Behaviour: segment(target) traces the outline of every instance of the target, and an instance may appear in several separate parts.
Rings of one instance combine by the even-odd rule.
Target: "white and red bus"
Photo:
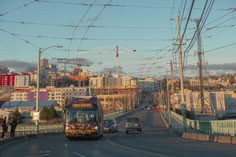
[[[78,97],[75,97],[68,101],[65,107],[65,136],[69,139],[76,137],[91,137],[98,138],[103,136],[103,111],[102,106],[98,98],[94,96],[82,96]]]

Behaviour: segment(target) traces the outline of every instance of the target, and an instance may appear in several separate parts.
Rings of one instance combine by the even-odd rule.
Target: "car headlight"
[[[96,130],[98,129],[98,126],[96,126],[92,127]]]

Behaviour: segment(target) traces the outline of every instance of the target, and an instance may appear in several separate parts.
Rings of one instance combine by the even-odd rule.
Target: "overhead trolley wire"
[[[0,17],[3,16],[4,16],[16,10],[27,7],[28,6],[35,2],[37,0],[33,0],[33,1],[28,2],[30,3],[26,3],[20,6],[10,10],[3,13],[0,13]]]

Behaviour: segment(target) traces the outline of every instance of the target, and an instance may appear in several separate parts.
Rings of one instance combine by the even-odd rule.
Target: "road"
[[[124,121],[125,117],[118,119],[119,123],[119,133],[108,133],[98,140],[75,140],[69,141],[62,135],[41,135],[9,146],[2,150],[1,149],[0,156],[3,157],[64,157],[191,157],[208,157],[212,156],[217,157],[235,157],[236,152],[235,145],[212,143],[184,139],[172,134],[165,128],[158,111],[152,111],[143,110],[132,114],[142,118],[144,130],[143,134],[125,134],[124,127]],[[127,116],[133,116],[131,114]]]

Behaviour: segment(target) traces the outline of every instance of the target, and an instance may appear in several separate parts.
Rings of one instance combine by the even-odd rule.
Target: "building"
[[[60,106],[64,106],[66,102],[66,99],[75,96],[83,96],[93,94],[93,91],[86,87],[72,87],[74,86],[68,87],[56,87],[48,86],[48,87],[40,89],[39,97],[40,101],[53,100],[55,100],[59,105]],[[29,88],[25,89],[17,90],[13,92],[11,92],[11,96],[10,101],[36,101],[36,89],[34,88]]]
[[[15,76],[18,74],[1,74],[0,77],[0,86],[14,86],[15,84]]]
[[[90,94],[91,90],[87,87],[76,87],[72,86],[70,87],[59,87],[57,88],[53,87],[47,88],[48,92],[48,100],[56,100],[59,105],[61,106],[65,106],[66,100],[71,98],[75,96],[84,96],[92,94],[91,92]]]
[[[130,93],[128,94],[107,95],[97,95],[103,107],[104,114],[107,115],[111,113],[118,112],[126,112],[130,111],[136,107],[137,98],[136,95]]]
[[[140,89],[143,91],[154,91],[155,87],[155,79],[151,78],[147,78],[143,79],[139,79],[137,82],[139,90]]]
[[[97,77],[93,77],[89,78],[89,83],[91,88],[104,88],[105,86],[105,82],[104,77],[99,76]]]
[[[30,75],[28,74],[23,74],[21,75],[16,75],[15,78],[15,83],[14,87],[17,88],[24,88],[29,87],[30,83]]]
[[[28,87],[30,83],[30,75],[28,74],[23,73],[25,74],[1,74],[0,77],[0,86],[8,86],[17,87],[15,88],[20,87]]]

